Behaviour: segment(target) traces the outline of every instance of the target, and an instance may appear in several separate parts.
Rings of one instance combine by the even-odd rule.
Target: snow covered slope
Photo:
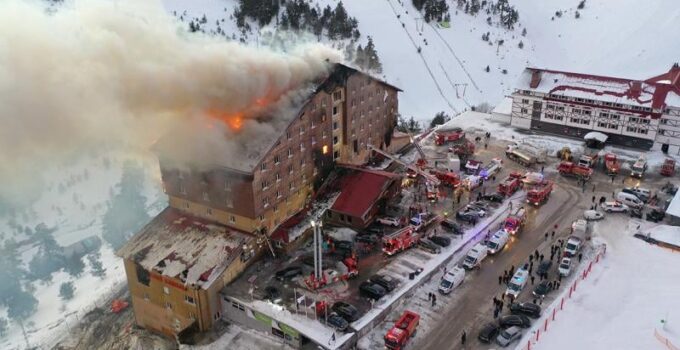
[[[363,43],[369,35],[373,37],[382,62],[386,79],[405,90],[400,97],[400,109],[403,115],[429,120],[439,111],[455,112],[483,102],[494,105],[510,92],[518,76],[526,65],[557,69],[643,79],[666,71],[680,56],[680,44],[677,40],[677,24],[680,19],[680,8],[675,0],[651,0],[643,2],[632,0],[587,0],[585,8],[579,11],[580,18],[574,18],[578,0],[554,0],[550,1],[514,0],[509,1],[519,12],[519,25],[512,31],[486,23],[487,14],[481,13],[474,17],[456,9],[453,1],[448,2],[451,8],[451,28],[440,28],[435,24],[425,24],[409,0],[344,0],[344,4],[350,15],[358,19]],[[188,3],[177,0],[163,0],[167,9],[180,13],[186,10],[195,17],[207,16],[209,25],[223,18],[228,22],[236,0],[201,0]],[[328,4],[334,7],[338,0],[310,0],[324,6]],[[222,28],[229,32],[234,30],[234,25],[225,23]],[[490,43],[480,39],[485,32],[490,32]],[[504,40],[503,46],[496,45],[498,39]],[[562,11],[562,17],[555,17],[556,11]],[[521,35],[523,28],[527,29],[526,38]],[[524,45],[523,49],[517,47],[521,39]],[[484,70],[488,64],[490,68],[489,74]]]

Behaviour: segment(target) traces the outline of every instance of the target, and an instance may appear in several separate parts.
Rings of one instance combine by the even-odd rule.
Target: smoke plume
[[[41,170],[58,163],[78,152],[104,145],[129,145],[148,148],[161,135],[169,130],[182,130],[182,140],[202,139],[202,144],[174,144],[178,160],[229,154],[230,149],[216,150],[212,147],[235,147],[241,138],[248,138],[263,131],[277,129],[275,113],[268,121],[249,119],[272,107],[283,108],[300,99],[299,91],[308,88],[307,84],[327,72],[330,61],[340,61],[341,54],[320,44],[301,45],[285,53],[249,47],[215,38],[187,32],[186,26],[167,14],[159,3],[147,1],[114,1],[94,0],[69,2],[53,11],[46,11],[44,2],[5,0],[0,3],[0,182],[0,202],[17,199],[31,185],[37,181]],[[208,132],[198,126],[207,119],[204,111],[217,111],[224,115],[240,114],[244,117],[242,132],[235,134],[219,123]]]

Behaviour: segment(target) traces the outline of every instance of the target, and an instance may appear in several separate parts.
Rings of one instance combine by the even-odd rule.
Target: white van
[[[523,269],[517,270],[509,283],[505,293],[505,295],[511,295],[516,299],[526,284],[528,276],[528,271]]]
[[[572,257],[576,255],[581,249],[583,245],[583,241],[581,238],[574,236],[570,236],[566,243],[566,245],[564,251],[566,257]]]
[[[467,254],[462,264],[463,268],[469,270],[480,266],[482,261],[486,258],[488,251],[487,247],[481,243],[477,243]]]
[[[638,209],[642,208],[644,204],[638,197],[632,194],[623,192],[619,192],[617,195],[616,199],[624,204],[625,204],[630,207]]]
[[[503,230],[499,230],[491,237],[487,243],[488,251],[491,255],[498,253],[503,249],[507,242],[509,238],[509,234]]]
[[[465,270],[459,267],[455,267],[446,273],[441,279],[439,288],[439,292],[443,294],[448,294],[455,288],[463,282],[465,275]]]

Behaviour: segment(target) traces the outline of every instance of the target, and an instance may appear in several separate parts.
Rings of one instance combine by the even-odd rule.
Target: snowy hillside
[[[473,17],[456,8],[456,2],[450,0],[451,28],[440,28],[436,23],[426,24],[409,0],[344,0],[349,15],[358,18],[363,43],[371,35],[381,59],[386,79],[404,90],[400,97],[400,109],[403,115],[429,121],[441,109],[450,113],[485,102],[495,105],[510,91],[523,68],[528,65],[555,69],[643,79],[665,71],[680,57],[680,44],[676,39],[676,26],[680,18],[680,8],[674,0],[652,0],[641,3],[633,0],[622,0],[615,3],[604,0],[587,0],[577,20],[575,16],[579,0],[557,0],[545,2],[526,0],[509,1],[519,11],[519,22],[511,32],[495,24],[488,26],[485,12]],[[220,27],[229,35],[238,30],[229,18],[236,4],[236,0],[206,0],[194,1],[189,5],[179,0],[162,0],[167,8],[180,14],[186,10],[189,17],[201,18],[205,13],[209,27],[224,19]],[[337,0],[312,0],[322,7],[328,4],[335,6]],[[488,42],[481,39],[486,32],[490,33]],[[255,41],[256,35],[248,38],[250,42]],[[556,11],[561,11],[561,17],[556,17]],[[523,29],[527,29],[526,36],[522,36]],[[521,40],[524,48],[517,47]],[[498,47],[498,40],[505,41]],[[490,72],[484,71],[488,64]]]

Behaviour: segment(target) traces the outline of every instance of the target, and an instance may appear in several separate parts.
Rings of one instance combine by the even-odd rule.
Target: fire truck
[[[413,226],[410,225],[383,237],[383,244],[382,251],[389,256],[390,256],[407,249],[417,244],[418,240],[421,238],[422,234],[416,231]]]
[[[614,154],[609,153],[605,155],[605,170],[607,175],[616,175],[620,172],[621,165],[617,158]]]
[[[340,262],[335,262],[335,269],[331,268],[327,269],[322,272],[321,278],[317,279],[313,273],[307,278],[304,281],[309,289],[314,290],[321,288],[327,285],[341,281],[345,281],[358,275],[357,259],[352,255],[347,257]]]
[[[631,166],[631,177],[642,178],[647,168],[647,163],[646,159],[644,155],[640,155],[640,156],[636,162]]]
[[[443,185],[449,186],[453,188],[457,188],[460,184],[460,177],[456,173],[448,171],[438,170],[432,170],[431,172],[436,178],[440,180]]]
[[[466,162],[475,152],[475,144],[471,141],[465,138],[464,141],[459,144],[449,148],[449,152],[456,154],[460,159],[462,163]]]
[[[521,180],[523,176],[521,173],[515,172],[511,172],[498,186],[498,192],[502,194],[507,197],[511,196],[513,194],[520,188],[522,184]]]
[[[579,160],[578,165],[585,167],[593,168],[597,163],[599,156],[597,153],[593,153],[589,154],[584,154],[580,156]]]
[[[527,203],[537,206],[547,201],[553,188],[553,181],[545,180],[533,186],[527,193]]]
[[[507,232],[513,235],[519,233],[524,225],[526,217],[526,211],[524,207],[521,207],[513,214],[507,217],[503,223],[502,228]]]
[[[501,158],[493,158],[490,163],[482,168],[480,172],[480,176],[486,180],[490,177],[495,175],[501,171],[503,167]]]
[[[386,348],[395,350],[399,350],[403,348],[416,331],[419,323],[420,317],[418,314],[411,311],[406,310],[392,328],[387,333],[384,337],[385,345]]]
[[[561,175],[575,177],[580,179],[589,180],[593,173],[593,169],[589,167],[579,164],[575,164],[571,162],[562,162],[558,165],[557,169]]]
[[[470,175],[476,175],[479,173],[480,169],[482,166],[482,162],[474,160],[469,160],[466,162],[465,169],[466,173]]]
[[[666,158],[661,168],[660,173],[661,175],[666,176],[672,176],[674,173],[675,164],[675,160],[674,159]]]
[[[460,128],[454,128],[450,129],[444,130],[439,130],[435,131],[435,141],[436,145],[440,146],[450,142],[457,142],[465,138],[465,132]]]

